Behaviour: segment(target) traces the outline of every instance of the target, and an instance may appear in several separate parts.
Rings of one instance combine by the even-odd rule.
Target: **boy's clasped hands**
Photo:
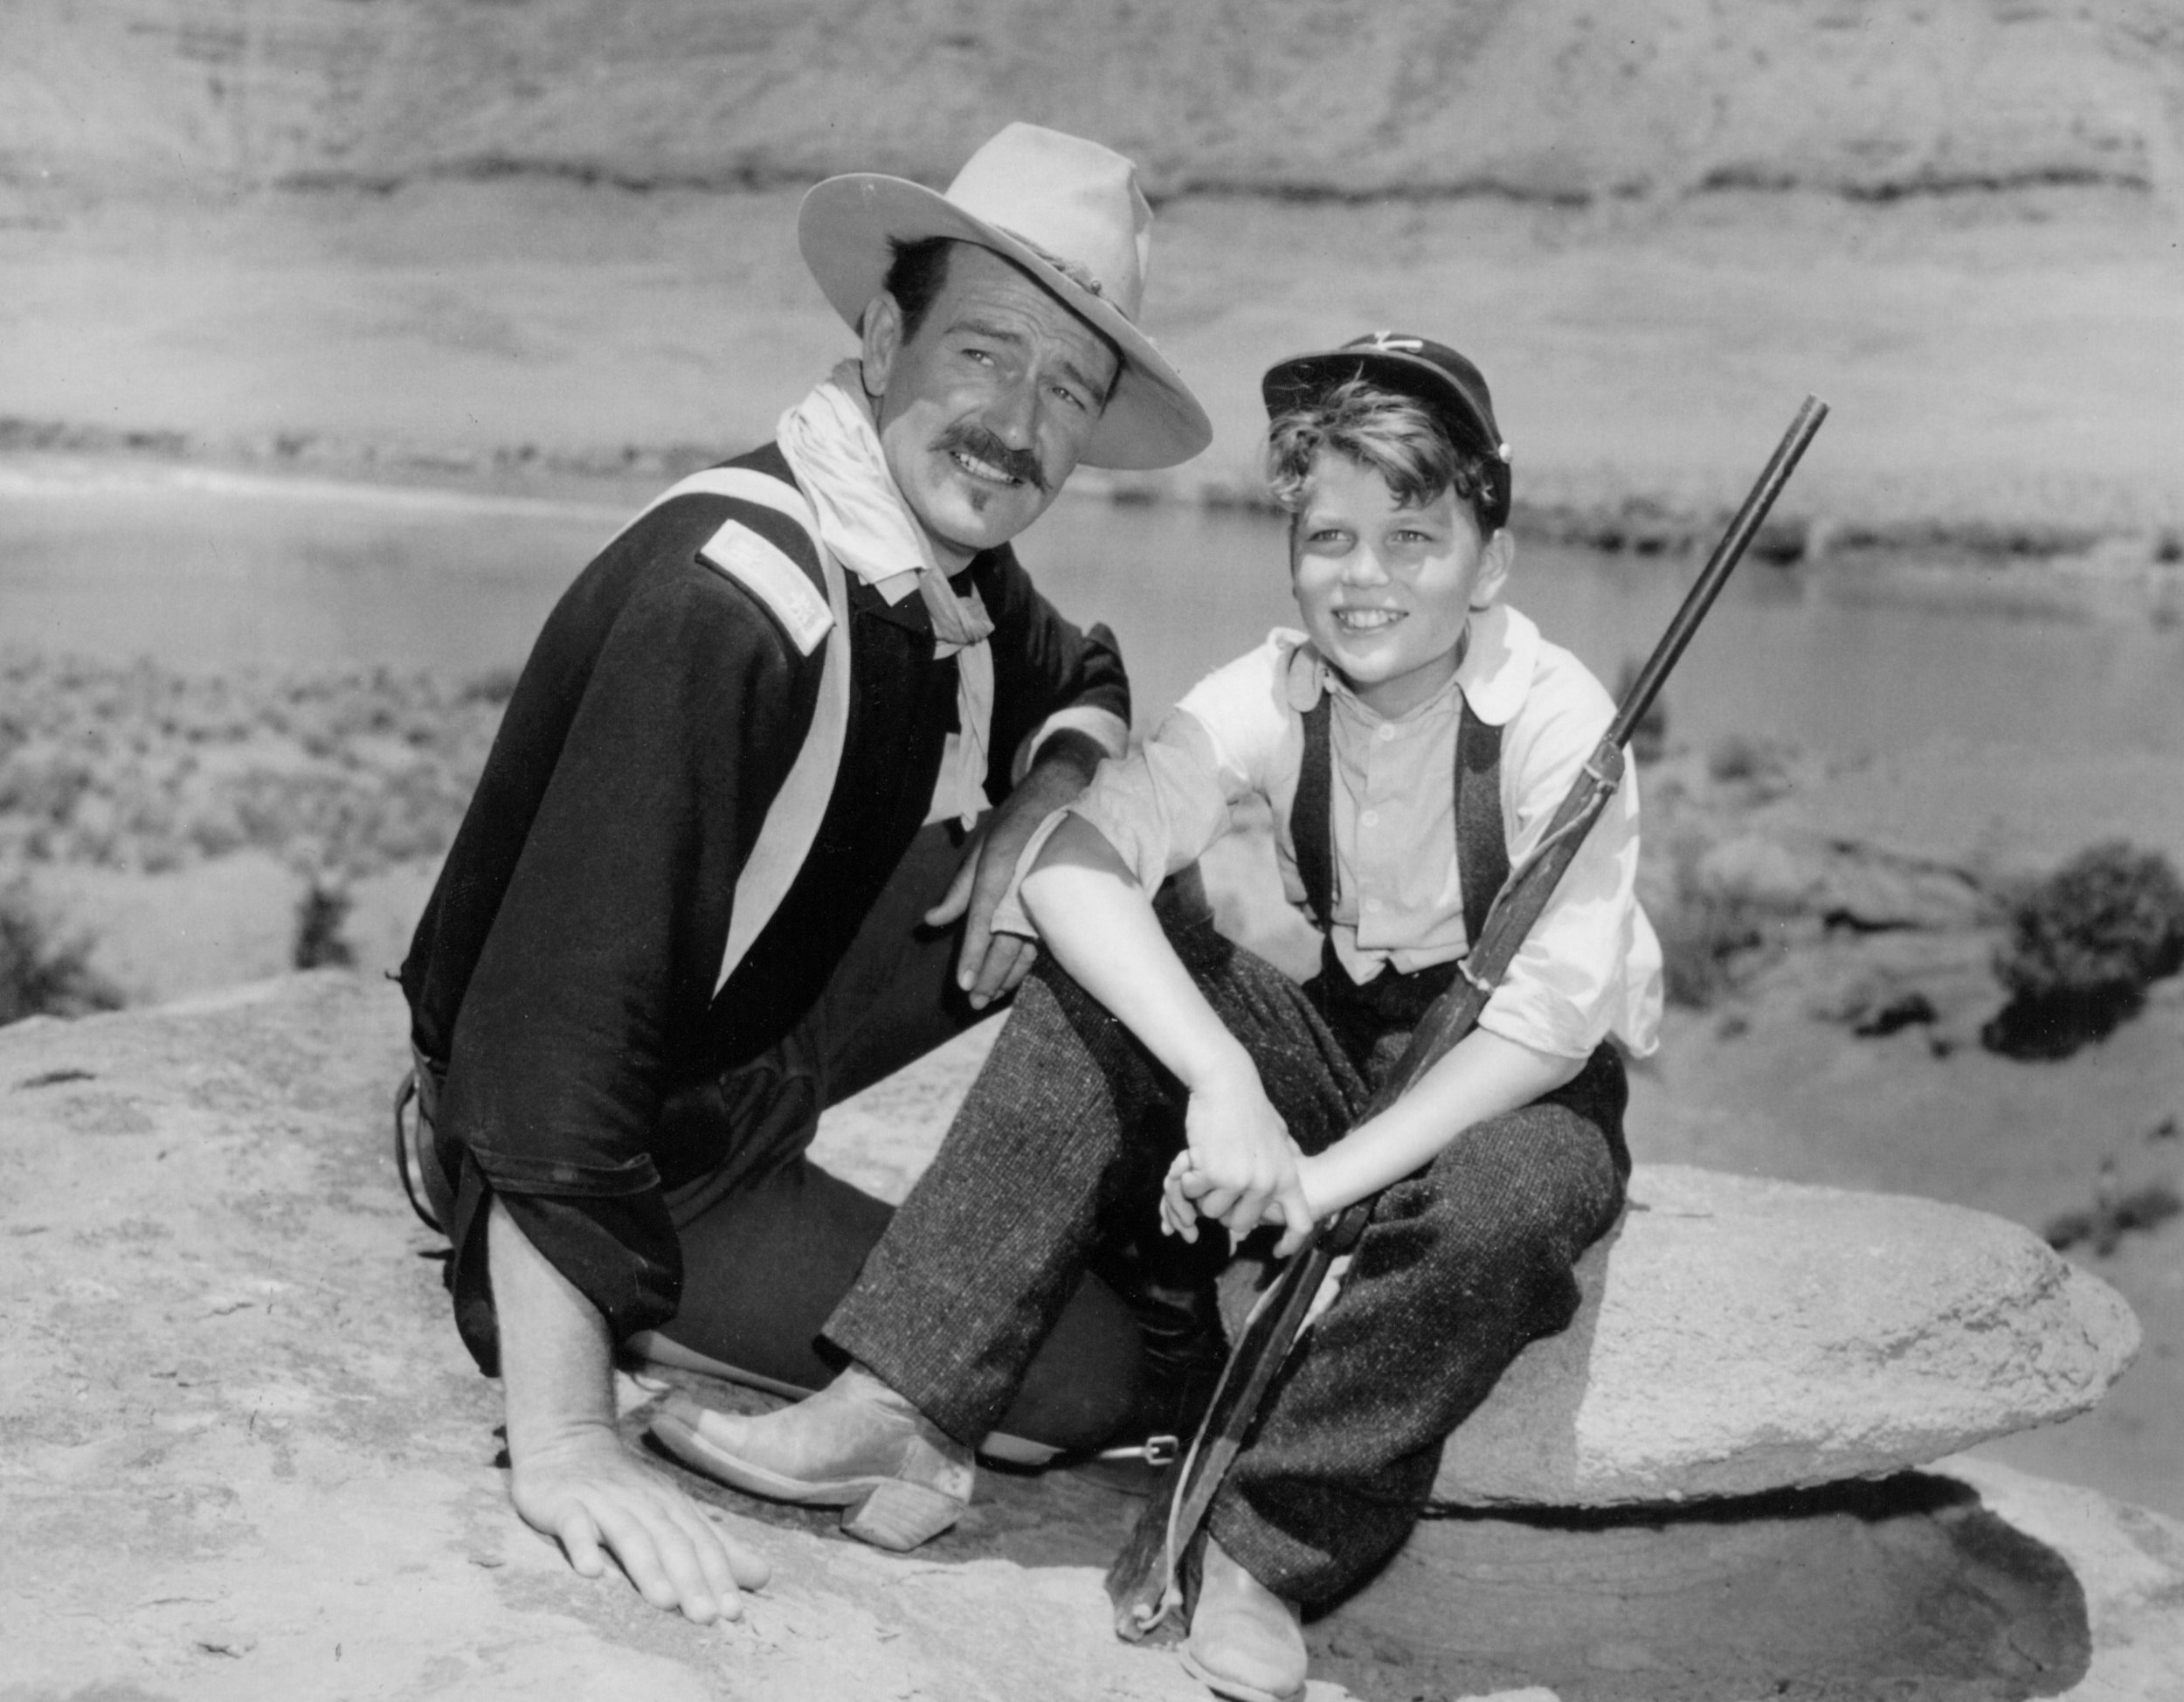
[[[1248,1057],[1241,1056],[1192,1090],[1185,1115],[1185,1144],[1172,1163],[1164,1183],[1159,1210],[1163,1231],[1195,1242],[1200,1219],[1220,1222],[1238,1242],[1263,1223],[1283,1226],[1275,1254],[1285,1258],[1303,1244],[1319,1214],[1308,1180],[1313,1159],[1303,1153],[1270,1102]]]

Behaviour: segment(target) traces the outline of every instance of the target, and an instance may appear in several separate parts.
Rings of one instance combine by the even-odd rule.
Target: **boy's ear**
[[[1502,594],[1515,558],[1515,540],[1506,527],[1496,529],[1482,547],[1480,570],[1472,585],[1469,605],[1473,611],[1482,611],[1490,606]]]

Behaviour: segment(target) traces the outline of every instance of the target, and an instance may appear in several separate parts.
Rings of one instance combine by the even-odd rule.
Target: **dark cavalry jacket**
[[[565,592],[536,640],[400,974],[419,1054],[446,1071],[436,1106],[442,1148],[462,1150],[447,1276],[465,1344],[489,1375],[499,1352],[485,1258],[487,1207],[497,1193],[532,1242],[600,1310],[616,1339],[671,1319],[680,1304],[681,1259],[663,1193],[716,1166],[729,1131],[664,1143],[658,1121],[664,1099],[753,1057],[780,1039],[812,1005],[925,816],[957,709],[955,659],[938,661],[922,598],[892,605],[850,578],[850,702],[845,747],[815,841],[773,917],[716,993],[734,886],[814,716],[826,647],[801,651],[769,604],[698,553],[732,519],[787,556],[826,598],[820,565],[802,527],[763,504],[701,494],[665,501],[616,538]],[[1013,754],[1050,714],[1075,705],[1129,716],[1128,683],[1106,629],[1079,632],[1045,601],[1006,545],[977,557],[952,583],[978,590],[996,625],[989,798],[1006,794]],[[771,444],[729,464],[792,483],[785,461]]]

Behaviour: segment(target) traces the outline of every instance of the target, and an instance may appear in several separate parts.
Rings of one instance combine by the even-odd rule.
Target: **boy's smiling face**
[[[1383,716],[1398,717],[1431,698],[1455,675],[1460,645],[1472,609],[1489,605],[1505,584],[1514,546],[1505,529],[1482,540],[1471,508],[1449,490],[1424,506],[1400,506],[1380,474],[1339,453],[1323,451],[1315,460],[1307,502],[1294,518],[1291,536],[1292,586],[1308,633],[1323,658],[1339,672],[1362,702]]]

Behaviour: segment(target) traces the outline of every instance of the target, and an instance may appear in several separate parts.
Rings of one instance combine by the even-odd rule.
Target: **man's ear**
[[[1489,607],[1502,595],[1513,564],[1516,546],[1512,534],[1506,527],[1496,529],[1482,547],[1480,569],[1470,592],[1470,607],[1476,612]]]
[[[893,365],[902,346],[903,321],[901,308],[891,294],[883,291],[873,298],[861,319],[862,370],[863,382],[867,395],[876,400],[886,393]]]

